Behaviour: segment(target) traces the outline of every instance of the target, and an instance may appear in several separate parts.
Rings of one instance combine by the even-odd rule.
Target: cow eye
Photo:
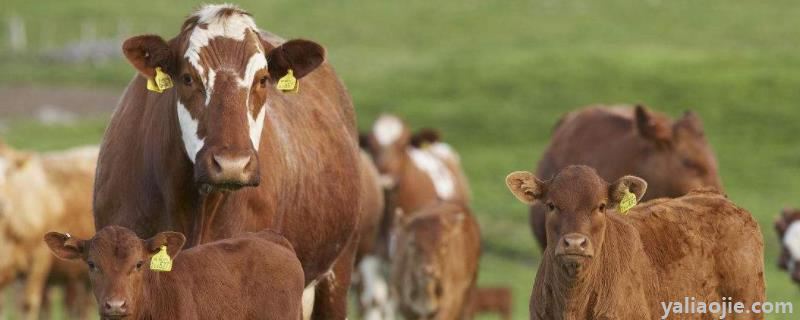
[[[143,264],[143,261],[141,260],[137,262],[136,267],[137,270],[140,270]]]
[[[89,270],[95,272],[93,271],[97,271],[97,268],[94,262],[92,261],[88,261],[87,263]]]
[[[606,208],[606,204],[605,203],[601,203],[598,207],[598,211],[602,213],[604,213]]]
[[[550,202],[548,202],[547,205],[548,209],[551,211],[555,210],[556,208],[554,204]]]
[[[263,88],[265,88],[267,84],[267,76],[263,76],[259,81],[260,86]]]
[[[184,74],[182,78],[184,85],[189,86],[191,86],[193,82],[193,80],[192,76],[188,74]]]

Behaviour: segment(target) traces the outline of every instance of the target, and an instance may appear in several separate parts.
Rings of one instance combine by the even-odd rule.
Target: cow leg
[[[539,244],[543,252],[547,245],[545,220],[546,214],[545,206],[539,202],[535,202],[530,208],[529,219],[530,226],[535,238]]]
[[[362,319],[369,320],[392,319],[391,308],[389,304],[389,293],[388,284],[382,272],[382,266],[383,262],[378,256],[372,255],[368,255],[361,260],[358,265],[358,273],[360,280],[357,289],[357,293]]]
[[[46,246],[40,246],[34,250],[33,254],[32,265],[26,277],[25,290],[23,305],[24,318],[33,320],[38,319],[42,300],[42,296],[45,283],[47,277],[52,263],[52,258],[51,254]]]
[[[310,319],[321,320],[331,319],[342,320],[347,318],[347,295],[350,284],[350,280],[353,270],[353,266],[356,254],[358,242],[358,236],[354,234],[345,248],[337,259],[329,273],[324,276],[317,285],[315,294],[313,311]]]

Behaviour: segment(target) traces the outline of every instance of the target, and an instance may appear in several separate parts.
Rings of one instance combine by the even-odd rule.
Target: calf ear
[[[289,69],[293,69],[293,74],[295,78],[300,79],[313,71],[324,62],[326,54],[325,49],[320,45],[311,41],[299,39],[295,39],[287,42],[271,50],[267,55],[269,73],[272,80],[276,81],[286,75]]]
[[[435,143],[441,141],[441,135],[439,131],[435,129],[429,128],[422,128],[417,133],[412,136],[410,142],[413,147],[418,148],[422,147],[426,144],[430,144]]]
[[[609,197],[614,206],[618,205],[623,198],[626,190],[632,193],[636,196],[637,202],[641,200],[647,189],[647,183],[644,179],[634,176],[627,175],[621,178],[609,186]]]
[[[156,74],[155,67],[161,67],[165,73],[174,75],[176,70],[176,64],[173,53],[168,44],[164,39],[156,35],[142,35],[130,38],[125,41],[122,46],[124,55],[133,66],[143,75],[149,79],[153,79]]]
[[[185,243],[186,239],[182,233],[168,231],[166,232],[162,232],[145,241],[146,249],[150,254],[154,254],[158,252],[162,246],[167,246],[167,251],[170,257],[174,258],[181,250]]]
[[[637,105],[635,108],[635,115],[636,125],[639,132],[644,138],[658,142],[664,142],[669,141],[672,135],[671,129],[668,124],[665,123],[656,118],[642,105]]]
[[[44,240],[54,255],[61,259],[68,260],[73,260],[82,258],[83,249],[85,245],[85,240],[76,240],[74,245],[66,243],[72,238],[67,234],[63,234],[56,232],[49,232],[44,236]]]
[[[528,204],[533,204],[535,200],[539,200],[543,198],[546,191],[546,184],[534,176],[531,172],[523,171],[517,171],[509,174],[506,178],[506,185],[514,196],[522,202]]]
[[[791,209],[787,208],[784,208],[781,212],[781,213],[776,219],[774,223],[774,225],[775,229],[778,234],[778,235],[782,237],[788,227],[788,220]]]

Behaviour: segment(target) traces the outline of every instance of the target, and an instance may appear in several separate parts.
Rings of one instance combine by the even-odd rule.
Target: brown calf
[[[705,137],[700,119],[695,113],[688,112],[681,118],[674,121],[662,113],[651,111],[641,106],[631,107],[616,107],[594,106],[568,113],[558,123],[553,133],[551,141],[539,163],[536,173],[538,177],[550,178],[569,165],[587,165],[596,169],[600,177],[608,181],[613,181],[625,175],[634,175],[644,178],[650,185],[644,200],[666,197],[674,198],[685,194],[698,187],[713,187],[721,190],[722,186],[718,175],[716,158]],[[531,227],[541,247],[546,247],[545,226],[546,207],[541,202],[533,202],[530,211]]]
[[[46,234],[45,241],[56,256],[69,260],[84,260],[89,267],[92,286],[102,319],[277,319],[298,320],[302,312],[300,303],[304,285],[304,278],[302,268],[288,240],[271,231],[248,233],[181,251],[186,238],[177,232],[162,232],[147,240],[140,239],[130,230],[122,227],[111,226],[101,229],[91,240],[72,239],[69,235],[52,232]],[[164,247],[174,261],[172,270],[168,272],[150,270],[151,258]]]
[[[41,236],[49,229],[60,227],[70,228],[76,235],[89,236],[94,232],[91,211],[91,194],[98,149],[94,147],[81,147],[68,150],[38,154],[17,151],[0,142],[0,258],[0,288],[4,287],[19,276],[24,274],[25,290],[20,296],[26,319],[38,319],[43,293],[46,297],[45,286],[56,285],[65,286],[68,310],[71,318],[84,318],[88,311],[88,281],[85,265],[75,262],[55,261],[45,244],[41,242]]]
[[[753,302],[761,302],[765,299],[763,265],[763,240],[757,223],[749,213],[714,191],[691,192],[681,198],[653,200],[635,207],[625,215],[618,213],[617,206],[628,191],[641,199],[648,184],[639,177],[625,176],[610,185],[588,166],[568,166],[550,180],[542,181],[529,172],[513,172],[505,180],[512,193],[524,203],[542,202],[547,207],[546,228],[549,245],[545,250],[535,281],[530,302],[530,319],[653,319],[665,314],[663,305],[689,298],[704,302],[722,302],[724,297],[729,297],[733,303],[742,302],[748,310]],[[683,319],[708,319],[710,314],[685,314],[677,316]],[[729,315],[730,318],[762,319],[763,315]]]
[[[787,208],[783,210],[776,220],[774,225],[781,248],[778,263],[779,268],[788,271],[793,281],[800,284],[800,210]]]
[[[472,305],[472,313],[475,315],[486,313],[493,313],[498,314],[503,320],[510,320],[512,312],[512,293],[511,288],[505,287],[480,287],[475,290],[475,294]]]
[[[399,209],[392,236],[391,247],[392,267],[392,291],[398,302],[399,311],[408,319],[434,319],[449,320],[471,318],[471,299],[474,293],[477,277],[480,252],[480,233],[478,225],[471,213],[465,206],[455,203],[443,202],[428,207],[417,213],[406,215]]]

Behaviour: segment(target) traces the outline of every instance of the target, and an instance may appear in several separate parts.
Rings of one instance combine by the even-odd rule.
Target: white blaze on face
[[[232,5],[223,4],[221,5],[205,5],[199,10],[195,14],[198,18],[197,24],[204,24],[207,28],[194,27],[189,38],[189,46],[184,56],[194,67],[199,75],[204,75],[204,69],[200,60],[200,53],[204,47],[208,46],[209,42],[216,37],[224,37],[242,41],[248,30],[258,30],[254,22],[250,16],[242,14],[237,14],[226,16],[219,16],[219,12],[223,10],[236,7]]]
[[[800,220],[796,220],[790,224],[786,231],[782,240],[783,244],[787,249],[791,256],[791,260],[788,264],[789,271],[792,272],[796,261],[800,261]]]
[[[413,148],[408,149],[408,153],[414,164],[429,176],[434,186],[436,192],[439,197],[444,200],[447,200],[453,197],[455,192],[455,182],[453,176],[448,168],[443,161],[430,151],[423,149],[418,149]]]
[[[378,143],[382,146],[386,146],[390,145],[399,139],[403,131],[403,122],[398,118],[391,115],[381,115],[376,121],[373,127],[373,133]]]
[[[205,105],[207,108],[209,104],[214,91],[214,87],[216,78],[216,71],[212,69],[209,69],[208,74],[207,80],[205,81],[206,95]]]
[[[182,137],[187,155],[192,162],[195,163],[197,154],[204,145],[204,140],[199,137],[197,132],[198,128],[198,120],[194,119],[188,109],[179,101],[177,103],[177,113],[182,135]]]

